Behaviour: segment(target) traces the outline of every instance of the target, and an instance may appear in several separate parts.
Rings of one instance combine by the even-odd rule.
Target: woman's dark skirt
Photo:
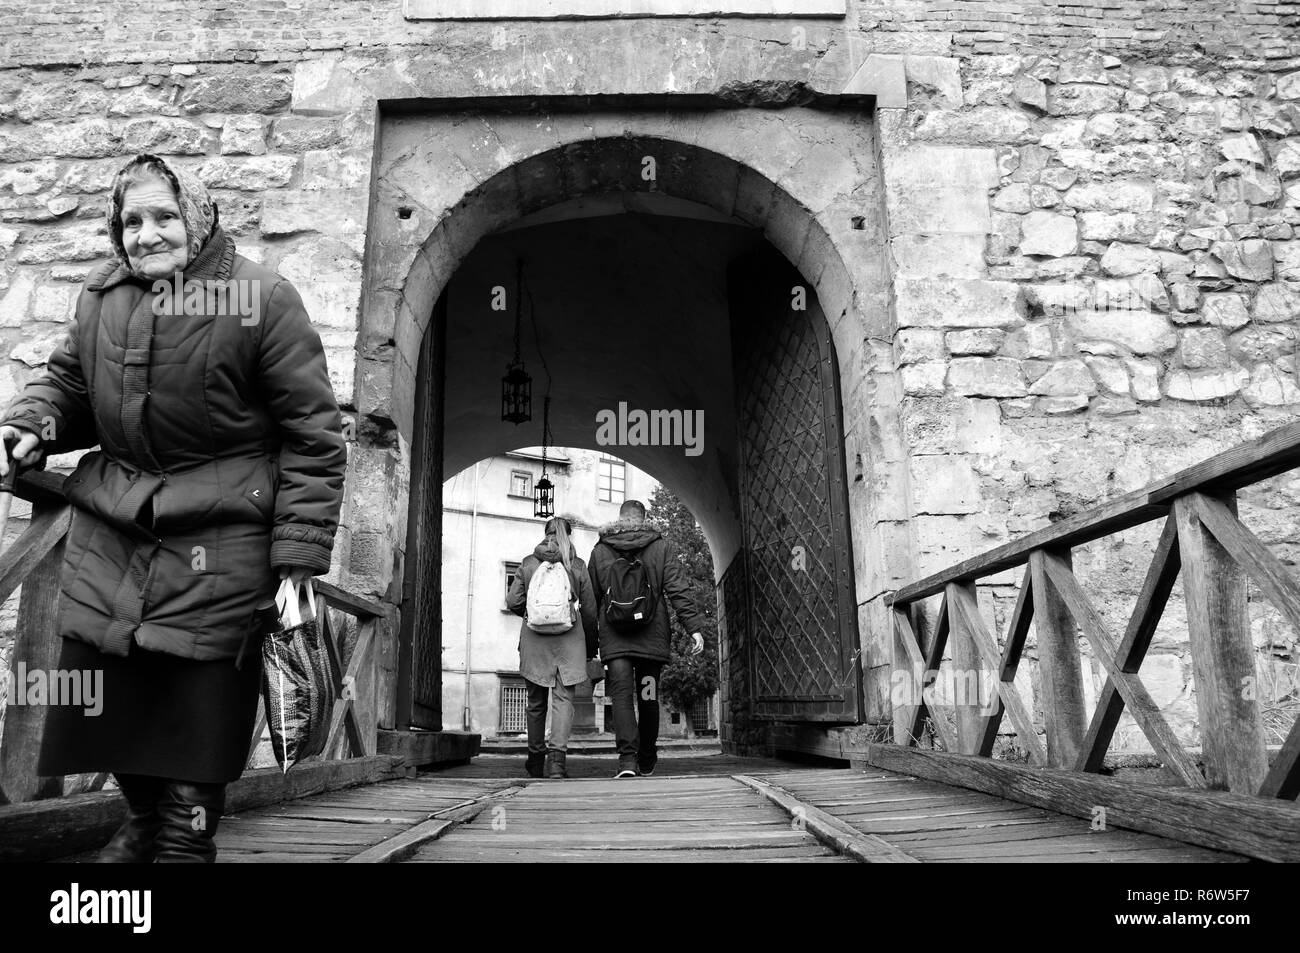
[[[241,669],[236,669],[233,660],[199,661],[142,649],[135,644],[127,657],[101,653],[94,646],[72,639],[63,639],[58,668],[64,671],[102,671],[102,711],[89,717],[80,706],[50,705],[37,770],[43,776],[104,772],[159,776],[175,780],[216,783],[233,781],[242,774],[249,753],[261,684],[260,652],[246,652]]]

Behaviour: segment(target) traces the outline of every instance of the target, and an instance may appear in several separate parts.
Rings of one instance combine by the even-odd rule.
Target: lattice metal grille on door
[[[740,506],[744,529],[748,659],[753,717],[854,722],[860,710],[854,661],[857,639],[835,354],[826,321],[811,297],[806,312],[789,308],[791,284],[802,281],[784,262],[755,269],[740,289],[744,333],[737,339],[735,361],[740,452]]]

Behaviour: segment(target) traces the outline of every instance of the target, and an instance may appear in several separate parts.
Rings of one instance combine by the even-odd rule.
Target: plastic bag
[[[317,624],[314,593],[309,578],[300,586],[286,577],[277,593],[276,604],[280,612],[280,631],[267,633],[262,643],[264,703],[274,754],[284,773],[297,762],[321,754],[325,747],[336,696],[334,671]]]

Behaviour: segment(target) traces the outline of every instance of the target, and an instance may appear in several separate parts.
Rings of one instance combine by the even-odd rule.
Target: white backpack
[[[529,581],[526,606],[526,625],[537,634],[560,634],[569,631],[577,621],[569,574],[561,562],[542,562]]]

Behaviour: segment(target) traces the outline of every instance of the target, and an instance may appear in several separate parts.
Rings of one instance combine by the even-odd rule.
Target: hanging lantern
[[[554,484],[544,475],[534,486],[534,516],[541,518],[549,518],[555,515]]]
[[[554,486],[547,477],[548,450],[551,444],[552,437],[549,426],[549,412],[550,398],[549,394],[544,397],[543,422],[542,462],[542,473],[541,478],[534,487],[534,516],[541,518],[549,518],[555,515],[554,496]]]
[[[507,372],[502,378],[502,420],[516,424],[531,421],[531,377],[524,369],[522,362],[507,364]]]
[[[506,373],[501,380],[502,386],[502,421],[518,424],[531,420],[531,377],[525,370],[521,355],[521,340],[520,335],[522,303],[522,281],[523,265],[521,259],[517,265],[517,276],[515,298],[514,359],[507,365]]]

